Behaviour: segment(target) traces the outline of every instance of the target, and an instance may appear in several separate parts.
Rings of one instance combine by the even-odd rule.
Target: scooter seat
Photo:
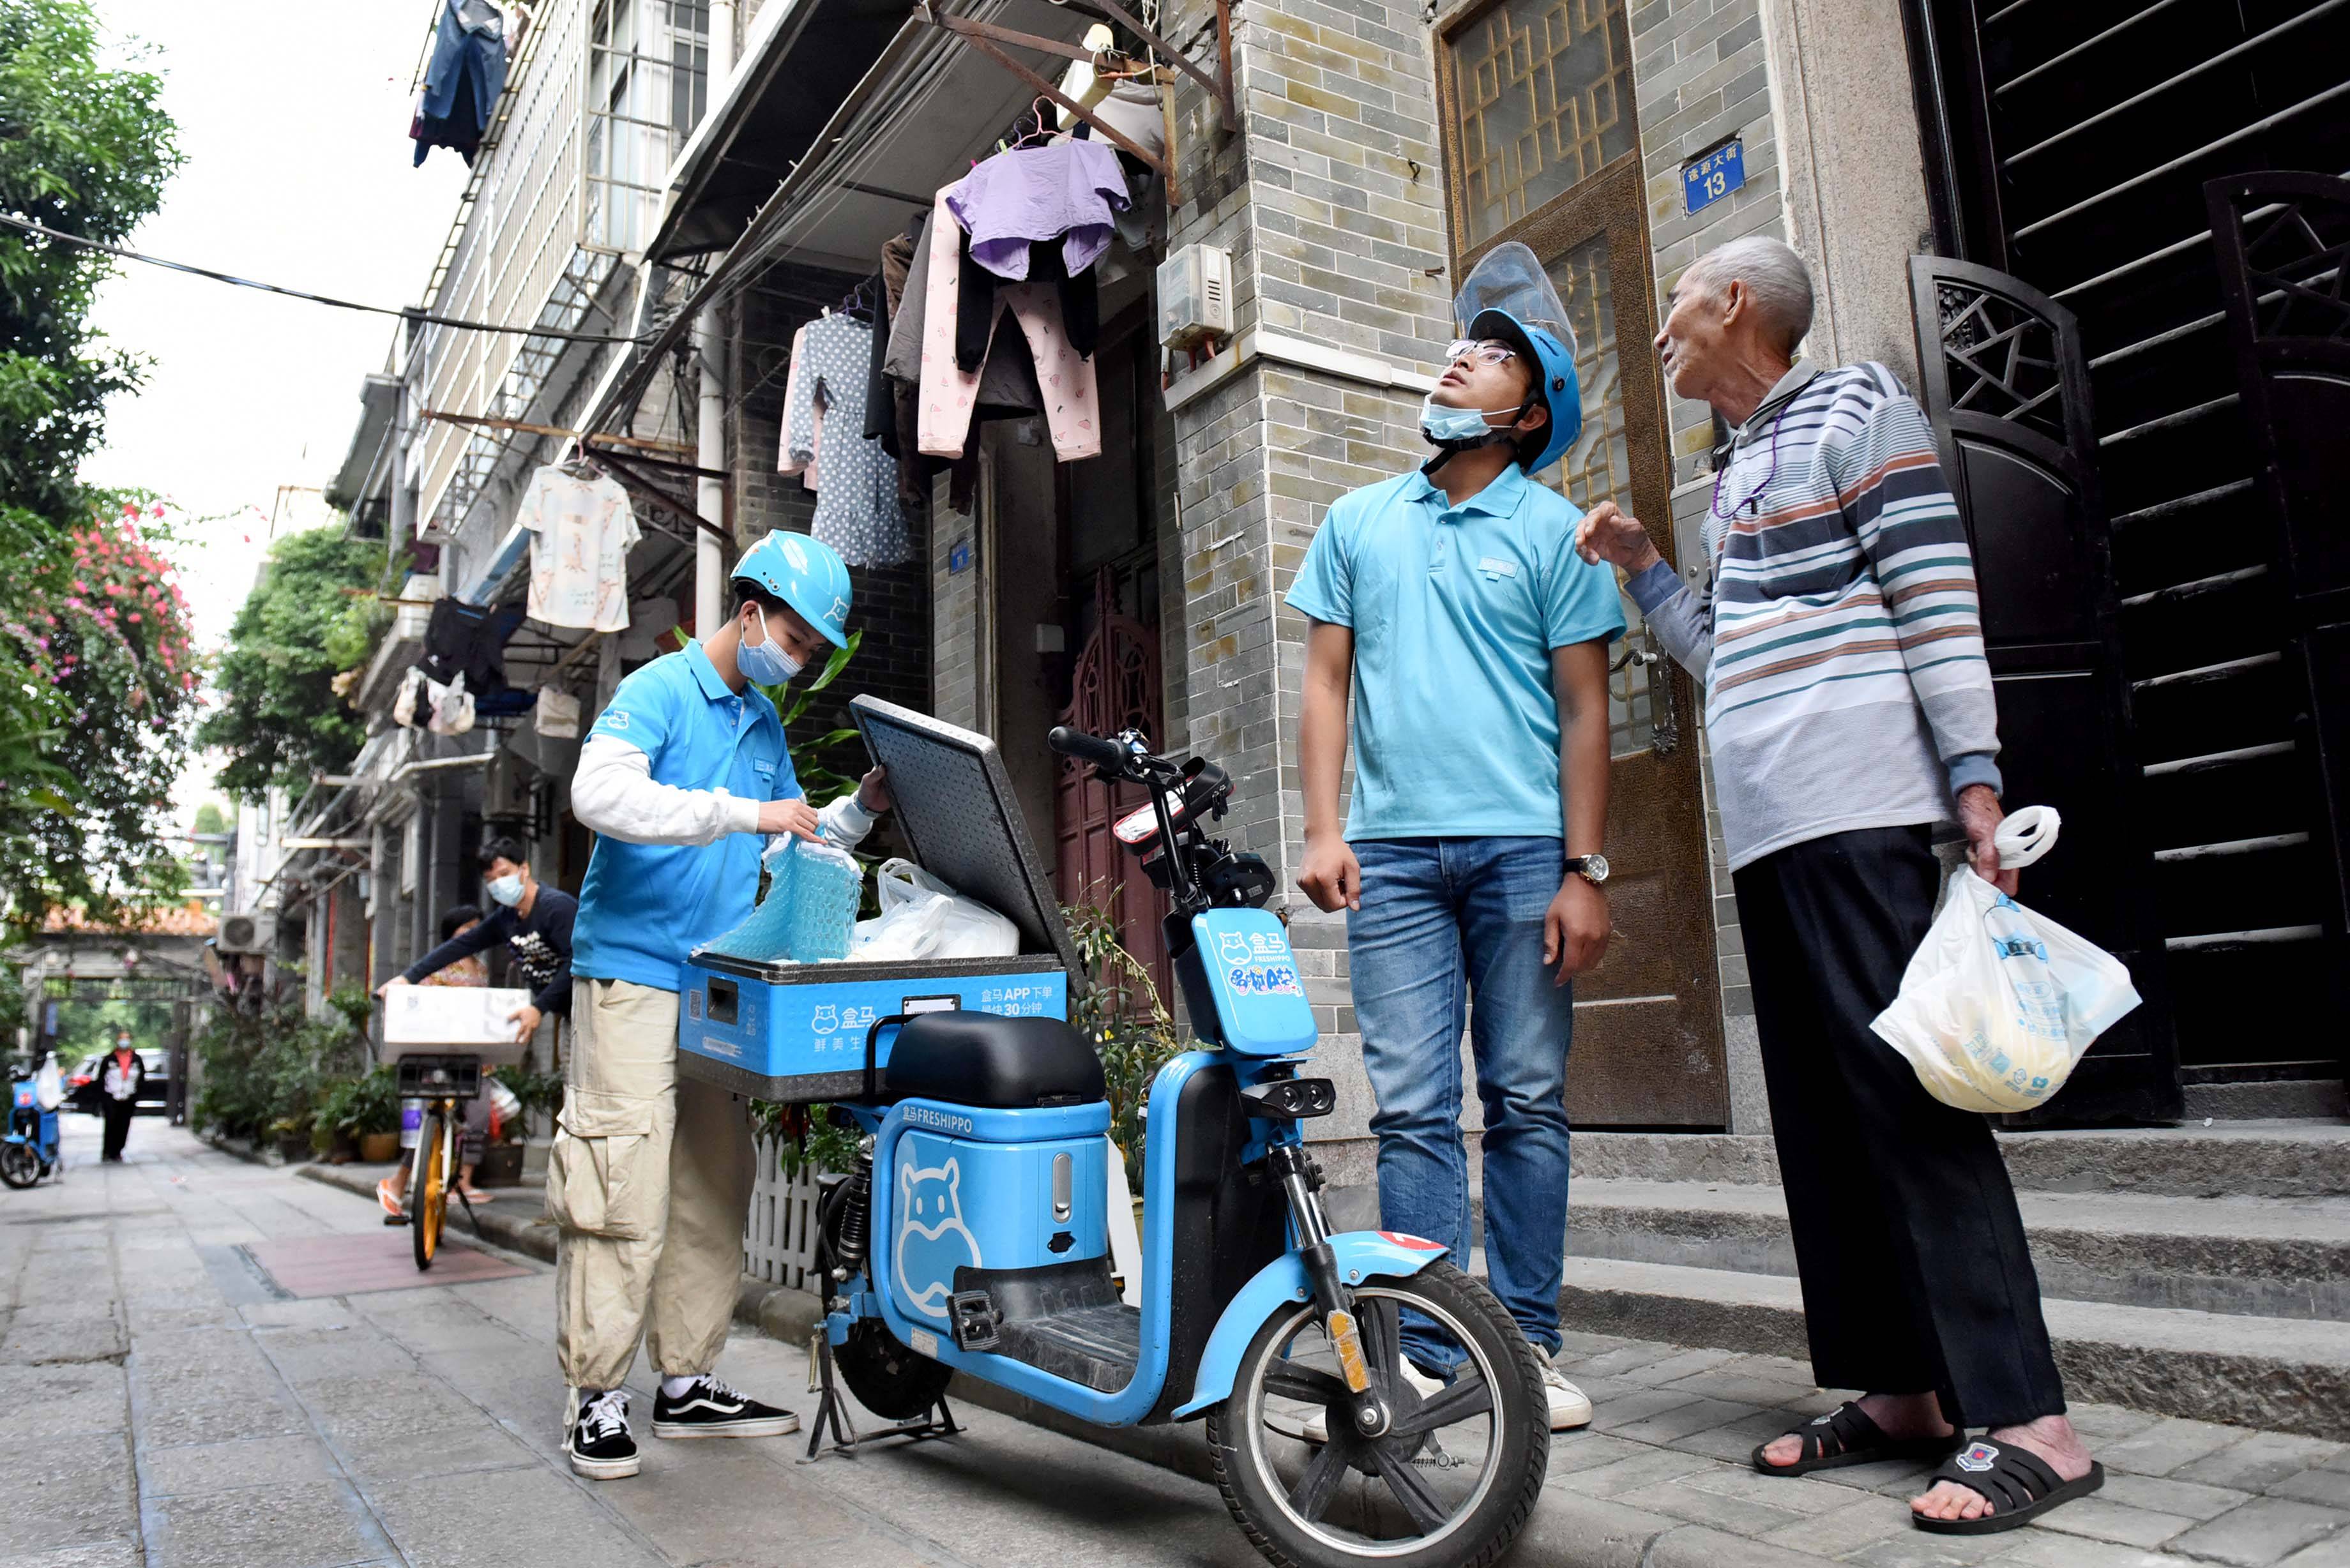
[[[882,1077],[889,1101],[920,1098],[984,1108],[1017,1108],[1087,1104],[1106,1098],[1106,1084],[1100,1062],[1086,1038],[1062,1020],[1040,1017],[1008,1018],[973,1010],[920,1013],[907,1022],[894,1042]]]

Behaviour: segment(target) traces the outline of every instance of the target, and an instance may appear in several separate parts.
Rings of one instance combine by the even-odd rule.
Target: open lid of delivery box
[[[1024,827],[1021,809],[995,743],[988,737],[872,697],[859,694],[849,706],[873,759],[886,767],[899,831],[908,841],[916,863],[959,891],[1001,912],[1019,928],[1024,952],[1055,953],[1069,972],[1073,987],[1083,987],[1085,977],[1053,888]]]

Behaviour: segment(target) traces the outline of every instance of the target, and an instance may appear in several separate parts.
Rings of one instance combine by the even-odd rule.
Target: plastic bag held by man
[[[2028,1112],[2053,1098],[2093,1041],[2141,1002],[2120,961],[2064,927],[2019,905],[1966,867],[1953,875],[1944,904],[1905,972],[1899,995],[1871,1024],[1876,1033],[1906,1058],[1929,1093],[1956,1108],[1986,1113]],[[2033,805],[2007,816],[1996,836],[2002,868],[2019,868],[2038,860],[2055,842],[2061,819],[2053,808]]]

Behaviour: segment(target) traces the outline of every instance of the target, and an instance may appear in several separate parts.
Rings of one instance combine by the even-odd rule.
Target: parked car
[[[133,1048],[146,1067],[146,1076],[136,1103],[139,1107],[162,1111],[168,1105],[170,1054],[164,1048]],[[102,1090],[99,1079],[105,1055],[111,1054],[110,1051],[90,1058],[71,1071],[67,1079],[68,1102],[77,1111],[92,1115],[99,1114]]]

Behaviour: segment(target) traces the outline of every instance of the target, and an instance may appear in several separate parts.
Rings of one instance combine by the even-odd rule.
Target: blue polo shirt
[[[1285,601],[1307,617],[1354,630],[1354,797],[1346,833],[1349,841],[1412,837],[1563,836],[1559,732],[1550,656],[1555,649],[1623,636],[1626,626],[1612,568],[1582,561],[1573,545],[1580,510],[1513,465],[1458,508],[1419,471],[1348,493],[1332,504]]]
[[[763,838],[757,834],[735,833],[703,846],[644,845],[598,836],[582,889],[574,933],[573,971],[580,977],[626,981],[667,991],[678,990],[680,967],[695,947],[726,932],[749,916],[754,905]],[[653,781],[688,790],[719,790],[756,801],[802,796],[775,708],[754,686],[735,694],[716,671],[698,640],[683,649],[658,659],[626,678],[588,733],[616,738],[647,753]]]

